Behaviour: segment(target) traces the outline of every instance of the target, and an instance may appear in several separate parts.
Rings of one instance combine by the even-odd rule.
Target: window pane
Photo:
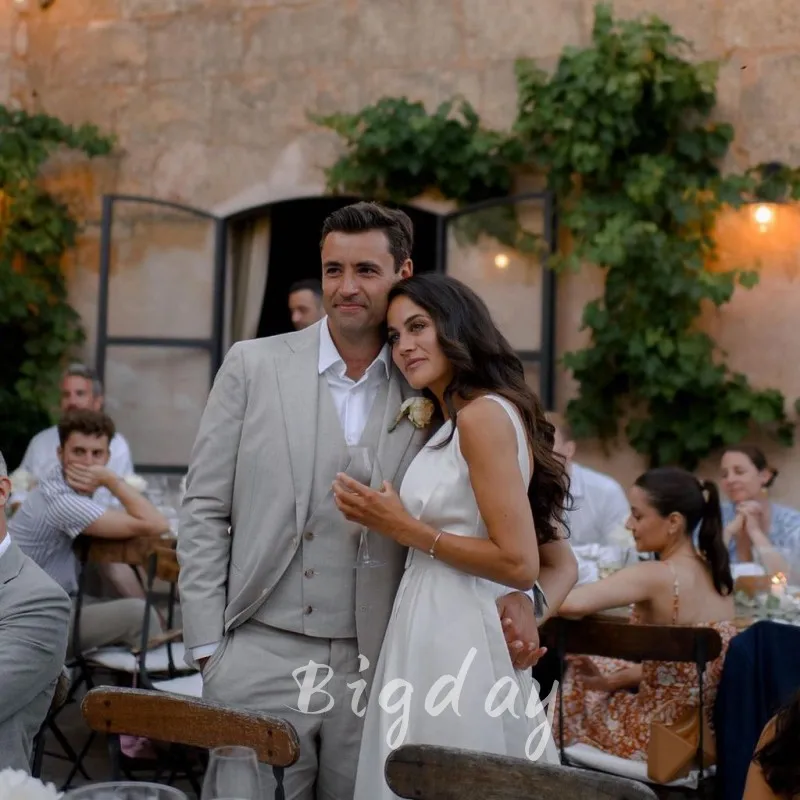
[[[541,343],[542,270],[541,257],[543,241],[544,223],[543,202],[535,199],[466,214],[453,220],[449,225],[447,245],[447,272],[465,283],[478,293],[487,304],[496,323],[516,350],[539,350]]]
[[[109,285],[108,332],[110,336],[143,336],[180,338],[210,338],[212,330],[212,317],[214,266],[214,227],[211,221],[187,213],[154,206],[117,202],[114,214]]]
[[[209,393],[210,363],[208,352],[183,348],[132,347],[114,346],[108,349],[105,380],[106,390],[106,410],[112,416],[119,431],[127,438],[136,464],[183,465],[188,463],[198,426]]]

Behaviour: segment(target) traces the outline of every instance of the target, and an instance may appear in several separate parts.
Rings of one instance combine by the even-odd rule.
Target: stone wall
[[[24,14],[6,4],[0,13],[0,96],[76,123],[92,121],[119,136],[117,155],[91,167],[67,160],[53,164],[49,179],[72,196],[89,226],[69,265],[73,299],[85,318],[92,346],[96,312],[99,195],[109,191],[151,195],[221,211],[322,191],[322,168],[336,156],[337,139],[308,122],[306,111],[355,110],[385,95],[404,94],[432,105],[459,92],[472,102],[489,125],[508,125],[515,114],[514,58],[530,55],[551,66],[564,46],[585,44],[589,40],[593,3],[585,0],[58,0],[44,12],[31,0]],[[697,57],[727,58],[720,80],[719,116],[735,123],[738,136],[729,162],[735,167],[777,158],[800,164],[800,113],[795,98],[800,71],[800,19],[793,0],[615,0],[618,14],[659,13],[696,44]],[[114,281],[120,300],[115,325],[132,318],[153,329],[191,330],[207,279],[207,240],[182,225],[143,235],[141,213],[132,211],[115,233]],[[706,320],[727,350],[733,367],[746,370],[757,384],[778,385],[792,397],[800,393],[791,321],[800,308],[796,279],[797,251],[789,245],[777,256],[764,236],[751,240],[748,253],[762,256],[763,283],[755,291],[738,293],[730,307]],[[203,398],[187,399],[204,367],[199,363],[194,378],[140,378],[117,364],[121,389],[108,392],[138,455],[137,443],[152,439],[146,414],[165,413],[171,402],[183,408],[186,427],[171,459],[186,460],[185,448]],[[565,276],[559,281],[558,348],[562,352],[586,342],[579,321],[584,303],[601,289],[602,275],[588,266],[580,275]],[[605,467],[627,483],[640,470],[640,460],[622,445],[607,453],[587,444],[580,448],[586,462]],[[789,499],[800,470],[793,453],[775,453],[784,468],[776,493]],[[749,219],[726,219],[721,235],[726,252],[740,247]],[[557,401],[562,407],[572,390],[568,377],[560,375]]]

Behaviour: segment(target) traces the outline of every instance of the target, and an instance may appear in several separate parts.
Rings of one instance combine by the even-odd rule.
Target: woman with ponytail
[[[639,477],[628,493],[631,511],[626,527],[631,532],[639,552],[657,553],[659,560],[637,563],[595,583],[576,587],[566,598],[558,614],[573,618],[621,607],[632,606],[631,622],[643,624],[704,626],[717,629],[724,645],[721,655],[707,667],[705,678],[705,709],[712,709],[728,643],[735,634],[733,585],[727,548],[724,544],[719,495],[716,486],[676,467],[650,469]],[[697,673],[694,664],[649,662],[631,663],[617,660],[579,656],[571,660],[563,686],[565,743],[584,742],[626,759],[646,761],[651,722],[672,723],[696,704]],[[699,526],[698,547],[694,547],[692,534]]]

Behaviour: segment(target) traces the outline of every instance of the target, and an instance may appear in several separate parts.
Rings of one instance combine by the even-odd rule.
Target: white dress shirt
[[[573,506],[567,513],[567,519],[570,530],[570,543],[574,546],[593,544],[606,545],[612,533],[623,527],[630,512],[630,507],[623,489],[613,478],[580,465],[572,463],[570,473],[570,493],[573,498]]]
[[[0,559],[3,555],[9,547],[11,542],[10,536],[6,533],[3,538],[0,542]]]
[[[378,355],[359,380],[355,381],[346,376],[346,366],[331,336],[326,316],[320,324],[320,341],[318,365],[318,375],[324,375],[332,396],[346,442],[350,446],[356,446],[361,438],[382,382],[389,379],[391,368],[391,356],[388,344],[383,346]],[[208,657],[218,648],[219,642],[192,648],[192,655],[195,660]]]
[[[42,431],[33,437],[28,446],[19,469],[26,471],[39,483],[59,464],[57,452],[60,445],[57,425]],[[123,436],[117,432],[110,443],[110,455],[108,468],[122,478],[133,474],[134,470],[129,445]],[[104,505],[117,505],[112,494],[104,489],[99,489],[94,500]],[[11,504],[22,503],[28,492],[20,491],[12,494],[10,500]]]

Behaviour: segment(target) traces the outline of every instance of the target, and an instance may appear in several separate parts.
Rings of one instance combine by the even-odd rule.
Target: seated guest
[[[631,512],[627,524],[639,551],[657,553],[660,560],[642,562],[623,569],[598,582],[577,587],[567,597],[558,613],[566,617],[581,617],[595,612],[633,605],[631,622],[641,624],[701,625],[716,628],[723,641],[723,653],[707,668],[704,686],[706,708],[710,715],[729,640],[735,635],[733,585],[726,548],[723,543],[719,497],[714,483],[700,482],[688,472],[675,468],[656,468],[641,475],[629,492]],[[580,656],[571,660],[563,687],[565,742],[581,742],[626,759],[646,760],[652,721],[671,724],[696,704],[697,673],[694,664],[646,662],[637,664],[616,660]],[[694,547],[691,534],[699,524],[699,553]]]
[[[32,751],[32,743],[48,712],[61,670],[65,660],[69,627],[70,605],[67,594],[12,542],[6,530],[5,508],[12,490],[5,463],[0,453],[0,770],[10,768],[28,772]]]
[[[169,523],[146,499],[109,468],[109,442],[114,438],[114,425],[110,418],[101,411],[78,410],[67,413],[58,424],[60,462],[31,493],[8,525],[11,536],[27,554],[74,598],[77,592],[77,576],[78,562],[73,550],[74,540],[80,535],[109,539],[124,539],[139,536],[153,536],[169,531]],[[139,646],[143,623],[144,600],[137,598],[101,601],[85,597],[80,620],[81,645],[83,650],[115,644]],[[110,509],[93,501],[93,495],[99,486],[107,488],[122,506],[122,510]],[[153,611],[150,616],[150,629],[155,636],[161,629],[157,615]]]
[[[800,796],[800,767],[797,757],[800,740],[800,691],[793,698],[764,728],[748,772],[743,800],[791,800]]]
[[[292,324],[295,330],[302,330],[312,325],[323,318],[325,314],[322,304],[322,287],[320,281],[314,278],[295,282],[289,289],[288,304]]]
[[[777,470],[769,466],[764,454],[759,448],[748,445],[727,448],[721,459],[721,481],[723,490],[730,500],[722,506],[724,535],[732,563],[759,562],[768,574],[782,573],[789,577],[790,567],[785,558],[774,548],[781,548],[800,555],[800,511],[769,501],[768,491],[778,474]]]
[[[81,364],[72,364],[63,374],[60,387],[60,408],[62,413],[79,409],[102,410],[104,401],[102,385],[93,370]],[[57,426],[53,426],[36,434],[29,443],[19,468],[28,473],[37,483],[59,463],[58,453],[59,442]],[[133,474],[134,470],[129,446],[122,434],[115,433],[110,445],[109,468],[117,474],[124,477]],[[94,497],[95,501],[103,505],[113,505],[113,495],[102,487]],[[24,491],[15,491],[11,498],[11,505],[14,509],[21,504],[28,493]]]
[[[574,462],[576,446],[570,427],[560,415],[551,412],[547,417],[555,428],[554,450],[564,458],[570,479],[570,493],[573,499],[571,507],[567,513],[567,521],[570,532],[570,542],[573,546],[592,544],[608,545],[612,533],[623,527],[629,511],[625,493],[621,486],[611,477],[595,471]]]

